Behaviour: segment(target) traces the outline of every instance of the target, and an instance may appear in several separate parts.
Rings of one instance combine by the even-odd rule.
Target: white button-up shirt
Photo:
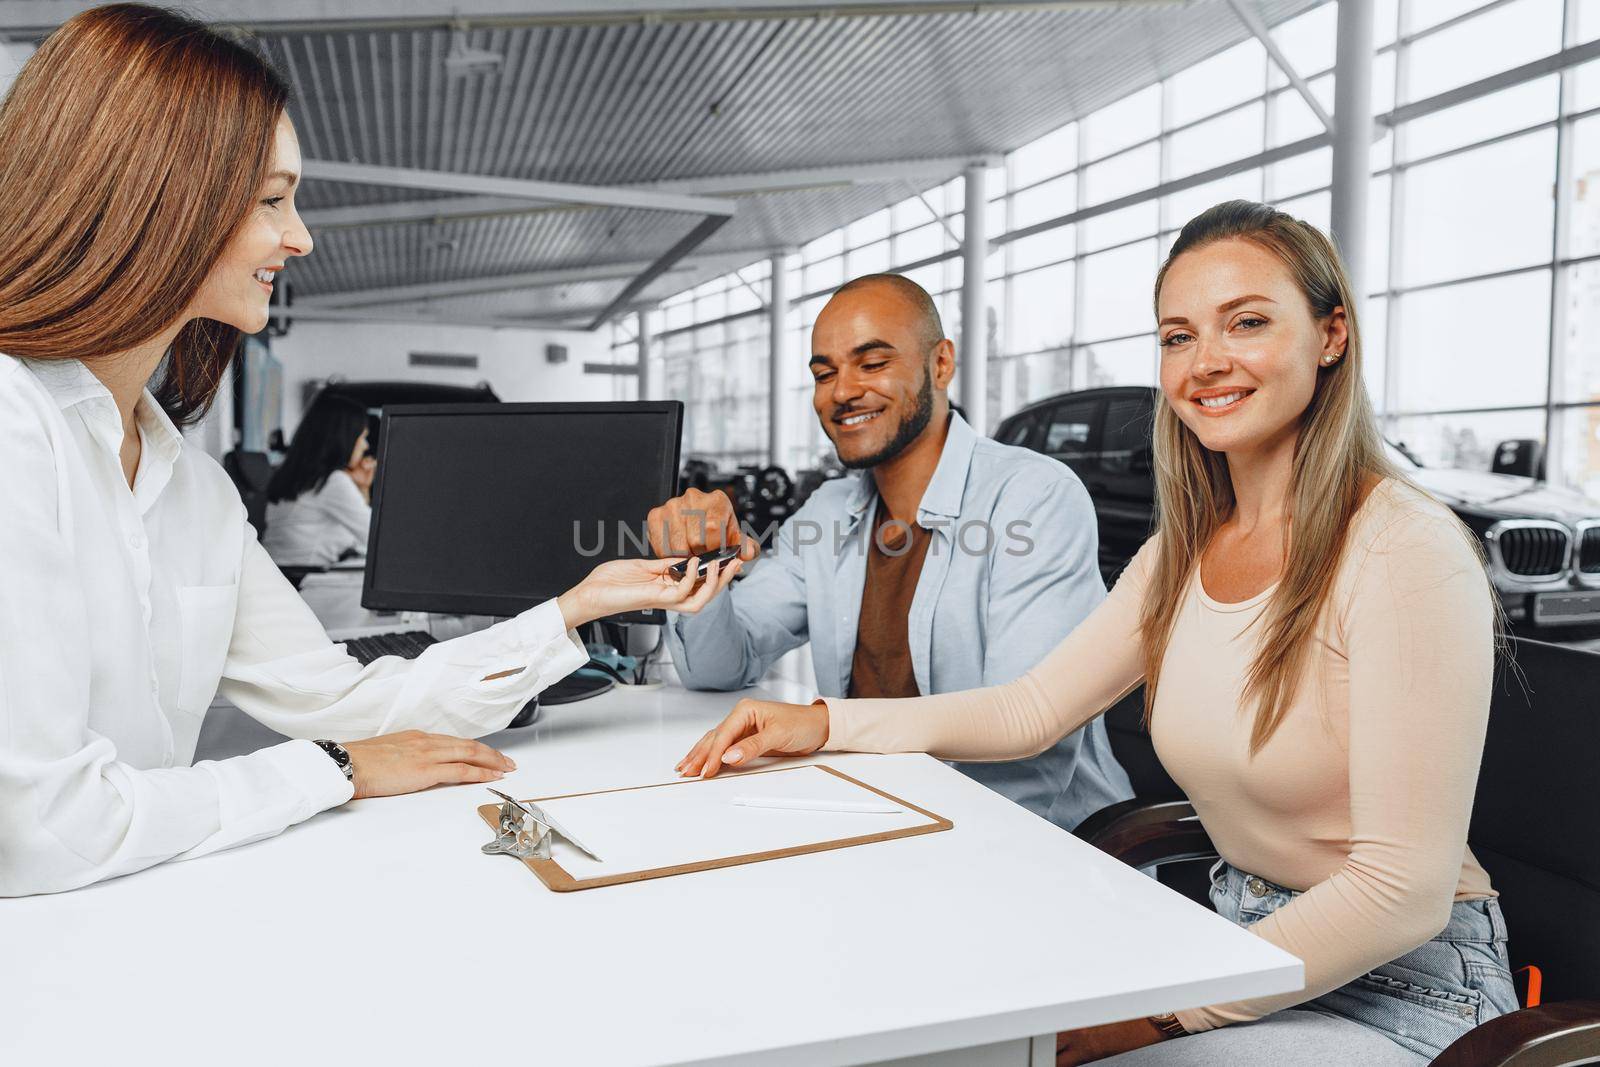
[[[332,760],[308,740],[294,740],[244,756],[190,766],[204,715],[217,691],[263,724],[292,738],[358,739],[412,728],[473,738],[503,727],[533,694],[585,663],[588,657],[551,600],[490,629],[430,647],[413,662],[387,656],[364,668],[333,642],[256,541],[236,491],[220,466],[182,437],[147,391],[135,409],[143,452],[131,491],[119,462],[122,422],[110,392],[79,361],[31,361],[0,355],[0,896],[67,890],[175,858],[190,858],[277,834],[289,825],[350,799],[351,787]]]
[[[372,510],[354,480],[342,469],[330,473],[322,486],[295,499],[269,504],[266,510],[262,546],[276,563],[286,566],[327,567],[338,561],[347,550],[365,555]]]

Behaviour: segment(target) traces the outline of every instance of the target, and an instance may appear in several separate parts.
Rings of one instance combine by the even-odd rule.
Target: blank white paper
[[[882,796],[814,766],[810,766],[537,802],[543,809],[603,859],[598,863],[557,836],[551,855],[574,879],[581,880],[790,848],[932,824],[936,821],[909,809],[893,814],[785,810],[748,807],[731,803],[735,795],[884,803]]]

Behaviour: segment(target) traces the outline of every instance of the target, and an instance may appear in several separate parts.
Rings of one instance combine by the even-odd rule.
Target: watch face
[[[335,742],[321,740],[314,742],[330,755],[341,768],[349,766],[350,757],[347,751]]]

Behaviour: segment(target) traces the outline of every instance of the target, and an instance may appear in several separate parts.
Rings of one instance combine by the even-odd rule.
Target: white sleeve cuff
[[[245,755],[219,761],[203,761],[194,765],[216,781],[219,826],[212,836],[183,855],[186,859],[273,835],[324,810],[340,805],[353,797],[353,786],[330,756],[309,740],[292,740]]]
[[[517,616],[512,622],[517,641],[528,657],[528,667],[537,677],[542,688],[586,665],[590,657],[586,647],[573,630],[568,630],[556,599],[550,599]]]
[[[310,740],[295,740],[262,750],[258,754],[272,762],[276,770],[297,787],[308,806],[303,818],[342,804],[353,798],[353,785],[330,755]]]

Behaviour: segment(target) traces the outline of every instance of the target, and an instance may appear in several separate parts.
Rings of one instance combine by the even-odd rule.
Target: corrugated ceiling
[[[925,158],[997,155],[1246,38],[1249,34],[1223,1],[913,15],[524,27],[469,30],[468,44],[506,57],[498,74],[453,78],[445,71],[451,33],[437,29],[265,34],[265,52],[295,86],[292,111],[307,158],[561,182],[618,184]],[[693,228],[695,216],[646,210],[566,207],[495,216],[329,228],[317,234],[317,253],[293,267],[299,293],[313,296],[580,265],[649,260]],[[740,197],[738,214],[697,254],[791,248],[907,195],[901,183],[880,183]],[[417,200],[450,195],[311,180],[301,200],[307,210]],[[621,280],[523,294],[518,308],[589,307],[622,289]],[[1269,25],[1288,19],[1322,0],[1265,0],[1257,5]],[[679,272],[650,290],[657,294],[686,287],[710,275]],[[456,307],[510,308],[504,295]]]

